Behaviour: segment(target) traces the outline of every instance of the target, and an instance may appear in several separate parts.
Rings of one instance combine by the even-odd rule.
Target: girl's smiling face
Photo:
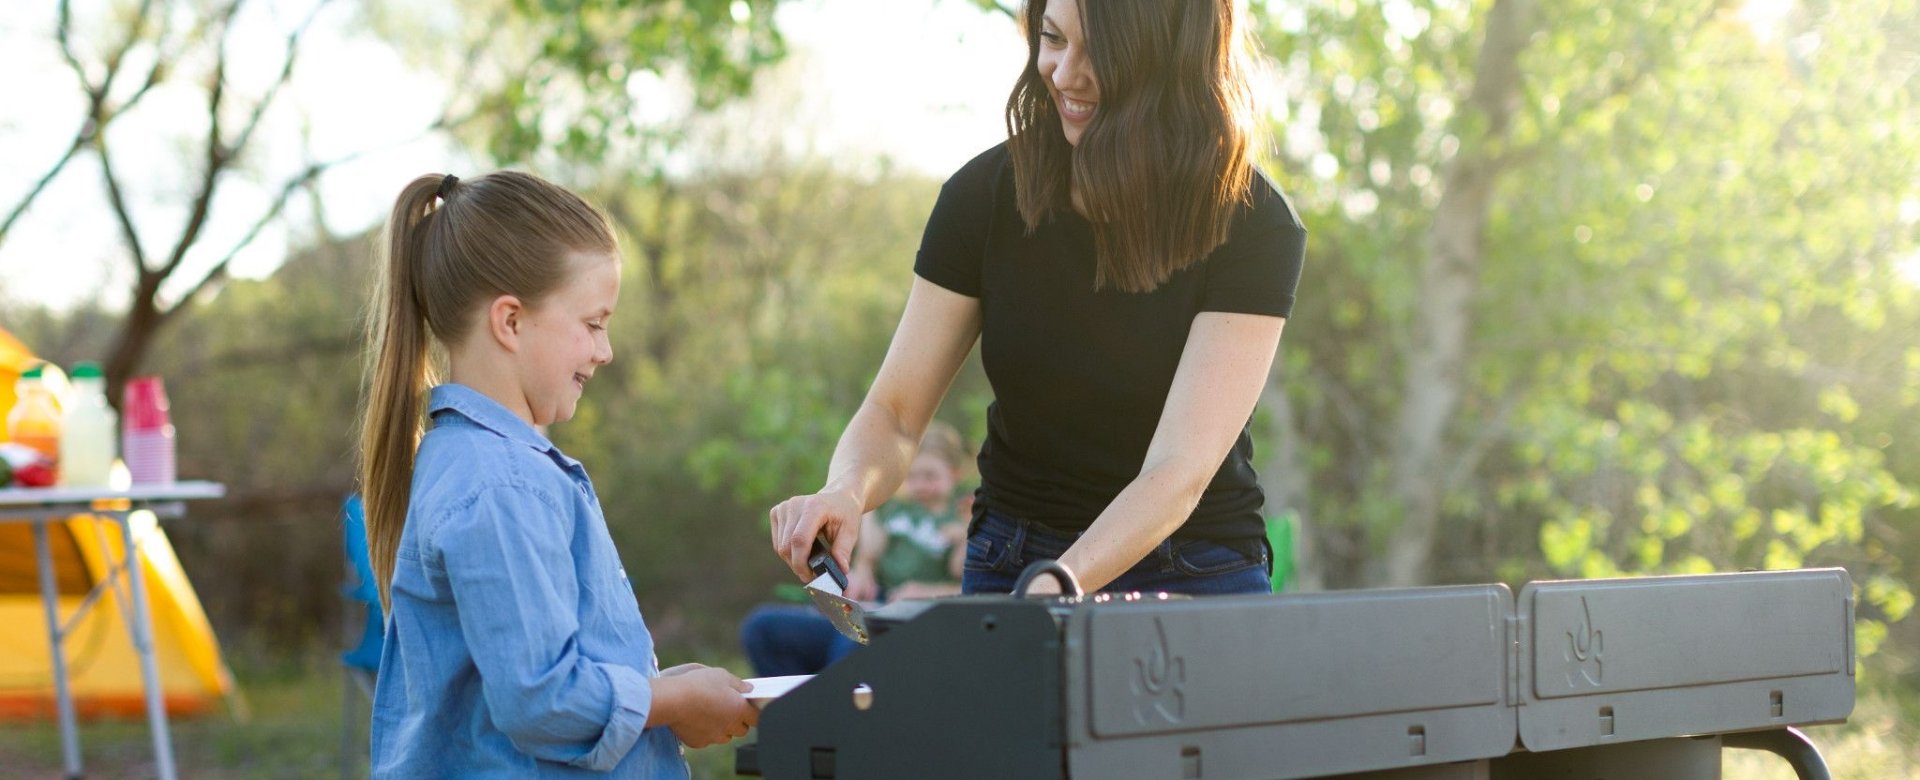
[[[565,283],[520,316],[520,347],[517,361],[521,390],[534,425],[545,425],[570,419],[574,414],[585,385],[599,367],[611,362],[613,355],[606,327],[617,303],[620,285],[620,263],[617,257],[606,255],[577,255],[568,261],[574,269]]]

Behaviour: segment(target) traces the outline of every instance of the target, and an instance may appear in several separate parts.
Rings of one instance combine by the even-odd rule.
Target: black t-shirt
[[[1016,203],[1012,165],[1004,143],[967,162],[943,187],[927,225],[914,269],[920,278],[982,302],[981,358],[996,397],[988,412],[988,435],[979,456],[979,508],[1069,531],[1083,531],[1138,474],[1158,422],[1195,315],[1207,311],[1289,316],[1302,266],[1306,231],[1286,200],[1264,176],[1252,179],[1250,204],[1236,219],[1225,244],[1146,294],[1094,288],[1096,257],[1091,224],[1069,209],[1028,235]],[[1245,427],[1186,523],[1174,535],[1179,538],[1228,539],[1264,536],[1263,497],[1253,469],[1251,437]]]

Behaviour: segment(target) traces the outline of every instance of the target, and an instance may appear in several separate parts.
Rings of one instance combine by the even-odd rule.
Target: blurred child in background
[[[862,518],[863,530],[848,571],[847,598],[864,601],[928,598],[959,593],[960,568],[964,559],[964,535],[972,491],[961,489],[961,478],[971,457],[955,428],[943,422],[931,421],[908,471],[901,493]],[[741,640],[757,676],[778,676],[816,673],[852,650],[856,643],[838,633],[827,619],[811,606],[769,605],[755,609],[742,626]]]

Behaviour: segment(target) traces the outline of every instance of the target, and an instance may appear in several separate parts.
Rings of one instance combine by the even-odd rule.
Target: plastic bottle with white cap
[[[117,454],[117,416],[106,400],[104,377],[99,366],[92,363],[78,363],[71,373],[73,393],[65,409],[60,434],[60,485],[70,487],[104,488],[109,486],[113,464]]]

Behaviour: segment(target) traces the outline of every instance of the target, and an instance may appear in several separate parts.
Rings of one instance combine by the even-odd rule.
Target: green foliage
[[[773,155],[734,161],[739,170],[647,188],[624,189],[605,195],[629,254],[621,307],[611,322],[616,361],[598,374],[579,420],[554,427],[555,442],[588,464],[650,624],[669,641],[688,642],[701,651],[730,649],[737,621],[754,602],[768,598],[775,584],[792,579],[767,544],[765,517],[772,505],[788,496],[819,489],[835,443],[879,365],[907,292],[919,232],[936,190],[936,182],[912,176],[854,177],[817,162],[795,162]],[[978,370],[963,375],[942,415],[966,428],[980,415]]]
[[[1454,582],[1845,565],[1859,587],[1861,650],[1911,643],[1920,504],[1920,289],[1920,134],[1920,83],[1911,78],[1920,14],[1910,1],[1809,2],[1766,33],[1725,3],[1534,2],[1515,113],[1503,136],[1464,107],[1476,81],[1490,2],[1311,0],[1255,4],[1255,27],[1278,75],[1276,154],[1266,165],[1310,226],[1309,262],[1281,358],[1313,492],[1304,516],[1333,586],[1359,586],[1403,516],[1391,464],[1436,210],[1463,149],[1496,161],[1463,377],[1460,401],[1449,423],[1436,577]],[[627,254],[625,299],[613,323],[617,361],[595,379],[577,419],[552,434],[592,472],[649,619],[665,645],[694,655],[730,642],[733,620],[788,575],[765,549],[764,515],[773,501],[817,487],[836,439],[877,369],[910,281],[911,258],[937,182],[884,172],[864,178],[818,163],[697,150],[647,103],[683,86],[688,106],[711,106],[742,91],[753,69],[780,56],[773,1],[496,0],[449,18],[376,11],[383,32],[470,44],[476,58],[432,63],[470,77],[456,134],[501,159],[543,158],[593,187],[620,227]],[[173,391],[185,474],[219,476],[237,497],[173,531],[218,623],[305,632],[334,602],[333,506],[350,488],[365,240],[315,248],[264,282],[237,282],[174,325],[149,363]],[[54,318],[9,306],[6,324],[62,362],[103,352],[99,311]],[[941,415],[978,439],[988,391],[976,365],[962,375]],[[459,57],[460,46],[413,47],[417,57]],[[667,174],[683,155],[697,175]]]
[[[691,452],[688,465],[704,490],[727,489],[741,504],[770,506],[792,494],[806,491],[808,486],[795,480],[811,475],[824,480],[829,455],[851,415],[849,410],[828,405],[825,382],[817,377],[796,376],[779,368],[758,373],[750,370],[728,378],[725,387],[727,402],[742,411],[731,436],[708,439]]]
[[[774,23],[775,0],[511,0],[519,14],[545,31],[524,86],[510,81],[499,94],[499,123],[488,149],[500,159],[520,159],[540,151],[556,150],[568,159],[593,159],[603,155],[612,140],[638,138],[658,130],[635,120],[649,113],[632,81],[641,72],[684,76],[696,110],[709,110],[747,93],[755,73],[786,55],[785,43]]]
[[[835,442],[878,367],[910,284],[912,257],[938,182],[914,176],[855,177],[822,164],[788,162],[776,156],[736,161],[742,170],[650,188],[610,189],[594,197],[614,210],[628,255],[622,301],[610,324],[616,358],[591,384],[574,420],[553,427],[554,442],[586,464],[604,503],[611,530],[663,650],[698,657],[731,650],[737,620],[790,576],[767,546],[764,517],[774,501],[819,487]],[[327,638],[342,573],[336,515],[339,502],[354,489],[363,323],[373,280],[370,237],[328,243],[295,256],[266,281],[233,281],[166,331],[148,363],[171,394],[183,475],[226,482],[231,499],[201,506],[169,531],[213,618],[228,638],[269,637],[288,644]],[[89,356],[87,312],[61,317],[13,308],[3,324],[63,363]],[[962,375],[941,415],[965,430],[978,430],[985,384],[974,367]]]
[[[662,117],[682,110],[709,111],[748,93],[755,74],[786,56],[786,44],[774,17],[781,0],[487,0],[462,4],[461,13],[450,15],[413,8],[375,7],[372,25],[410,54],[457,81],[464,91],[441,124],[499,161],[539,159],[552,163],[605,162],[612,150],[628,150],[627,162],[657,166],[680,139],[681,129]],[[439,41],[439,46],[419,47],[419,40]]]
[[[1920,485],[1920,362],[1909,335],[1920,330],[1920,284],[1899,265],[1917,256],[1920,137],[1892,130],[1920,123],[1911,56],[1920,20],[1910,2],[1812,3],[1768,33],[1721,4],[1577,0],[1534,4],[1518,107],[1506,146],[1488,150],[1501,164],[1472,309],[1468,372],[1449,440],[1458,458],[1449,475],[1435,572],[1450,581],[1845,565],[1862,586],[1862,648],[1912,609],[1916,485]],[[1311,518],[1324,527],[1332,584],[1360,584],[1364,557],[1397,522],[1385,463],[1393,438],[1433,208],[1447,191],[1447,165],[1487,129],[1460,109],[1474,82],[1489,3],[1328,0],[1264,5],[1263,42],[1284,84],[1273,174],[1301,208],[1311,230],[1310,263],[1283,353],[1313,476]]]

